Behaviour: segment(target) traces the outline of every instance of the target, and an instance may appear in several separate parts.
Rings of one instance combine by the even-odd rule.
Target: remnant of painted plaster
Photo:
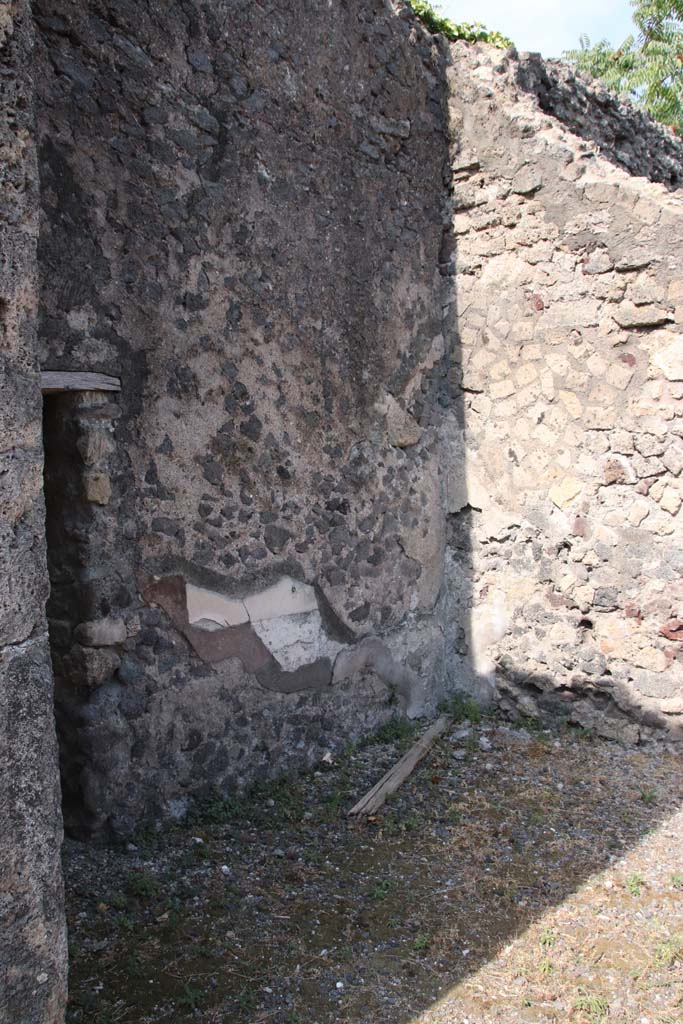
[[[346,649],[337,656],[333,674],[333,683],[337,683],[358,673],[366,671],[373,671],[391,688],[395,690],[404,701],[406,713],[410,718],[420,717],[424,712],[425,686],[419,676],[409,668],[396,660],[385,643],[375,637],[367,637],[354,646]]]
[[[186,598],[189,625],[213,632],[223,628],[251,622],[256,636],[260,638],[282,669],[289,672],[325,657],[334,658],[342,645],[329,639],[324,628],[314,588],[288,577],[282,577],[277,583],[263,590],[240,597],[229,598],[222,594],[186,582]]]
[[[244,602],[248,615],[252,622],[260,621],[307,612],[317,611],[318,605],[314,589],[310,586],[294,580],[289,577],[283,577],[275,584],[264,590],[245,596]]]
[[[314,611],[257,620],[252,623],[255,631],[283,669],[290,671],[323,657],[334,658],[342,648],[342,644],[330,639],[326,633],[318,608]]]
[[[228,598],[223,595],[188,583],[186,587],[186,595],[188,619],[190,625],[196,625],[202,628],[214,629],[218,627],[234,626],[249,621],[249,615],[242,600]]]

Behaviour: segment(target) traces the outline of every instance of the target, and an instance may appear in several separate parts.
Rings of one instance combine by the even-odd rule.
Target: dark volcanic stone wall
[[[535,97],[541,110],[561,123],[574,134],[595,144],[600,155],[633,175],[664,184],[670,190],[683,188],[683,141],[670,130],[652,120],[649,115],[618,95],[606,89],[586,75],[578,75],[567,65],[560,61],[545,61],[537,54],[525,54],[516,66],[516,84]]]
[[[445,678],[439,611],[444,542],[443,488],[436,427],[450,401],[439,259],[444,250],[444,172],[447,159],[441,45],[384,0],[267,3],[37,0],[41,185],[42,357],[46,368],[99,371],[121,377],[122,391],[101,410],[72,410],[78,442],[67,477],[83,479],[80,491],[61,511],[76,552],[59,580],[66,600],[55,613],[57,679],[70,678],[69,741],[81,745],[82,828],[127,831],[141,815],[182,813],[190,795],[305,762],[386,717],[390,690],[397,689],[412,713],[434,704]]]
[[[36,251],[38,200],[35,149],[32,139],[32,26],[26,2],[5,3],[0,10],[0,822],[0,1020],[4,1024],[53,1024],[61,1020],[65,999],[66,952],[63,899],[59,854],[61,831],[50,664],[44,606],[47,592],[40,422],[40,389],[35,348],[37,296]]]

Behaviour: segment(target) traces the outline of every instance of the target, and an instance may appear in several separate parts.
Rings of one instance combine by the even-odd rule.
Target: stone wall
[[[661,183],[671,190],[683,188],[683,141],[670,130],[653,121],[647,113],[636,108],[626,99],[602,87],[588,75],[578,74],[569,66],[560,61],[545,61],[537,54],[524,54],[514,65],[514,86],[531,94],[537,102],[540,110],[559,122],[573,134],[593,144],[592,149],[605,159],[619,166],[630,174]]]
[[[524,66],[495,50],[453,45],[448,73],[453,183],[453,301],[458,311],[460,347],[457,351],[466,423],[450,440],[458,465],[468,468],[451,502],[451,534],[457,539],[465,517],[471,531],[469,570],[472,605],[471,643],[478,673],[497,687],[499,700],[532,715],[550,709],[602,734],[640,741],[662,729],[678,737],[683,727],[683,527],[681,471],[683,467],[683,195],[627,173],[590,138],[590,125],[609,125],[600,94],[583,89],[581,138],[541,111]],[[681,154],[681,145],[650,122],[638,141],[639,117],[633,116],[629,137],[620,140],[634,171],[661,178],[658,153]],[[462,586],[462,561],[452,557],[456,590]]]
[[[247,5],[226,0],[209,4],[35,0],[39,50],[41,341],[44,368],[103,372],[121,378],[121,395],[61,404],[48,434],[59,441],[48,454],[49,537],[53,536],[51,626],[71,831],[129,831],[140,818],[183,814],[191,797],[305,764],[387,718],[394,694],[412,715],[434,707],[450,678],[445,658],[442,590],[445,514],[441,419],[453,406],[440,256],[448,247],[450,224],[444,213],[447,150],[443,44],[383,0]],[[68,500],[59,500],[60,482],[68,481]]]
[[[38,196],[32,124],[32,27],[27,3],[17,0],[0,8],[0,439],[0,736],[0,1021],[4,1024],[53,1024],[61,1019],[65,1000],[66,947],[59,853],[61,830],[50,664],[44,605],[47,592],[42,494],[41,397],[35,349],[37,296],[36,255]]]

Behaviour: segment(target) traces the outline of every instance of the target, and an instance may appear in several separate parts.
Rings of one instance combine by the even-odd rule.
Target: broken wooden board
[[[434,743],[452,725],[452,717],[446,715],[440,717],[389,771],[349,811],[349,816],[369,815],[375,813],[383,804],[390,795],[395,792],[430,750]]]
[[[48,394],[72,391],[106,391],[121,392],[121,379],[100,373],[73,371],[41,371],[41,389],[43,394]]]

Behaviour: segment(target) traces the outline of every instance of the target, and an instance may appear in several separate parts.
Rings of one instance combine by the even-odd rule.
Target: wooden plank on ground
[[[430,750],[434,743],[452,724],[452,717],[445,715],[440,717],[389,771],[349,811],[349,816],[369,815],[375,813],[392,793],[396,791]]]
[[[41,389],[44,394],[83,390],[96,391],[108,391],[119,392],[121,388],[120,378],[99,373],[75,371],[41,371]]]

